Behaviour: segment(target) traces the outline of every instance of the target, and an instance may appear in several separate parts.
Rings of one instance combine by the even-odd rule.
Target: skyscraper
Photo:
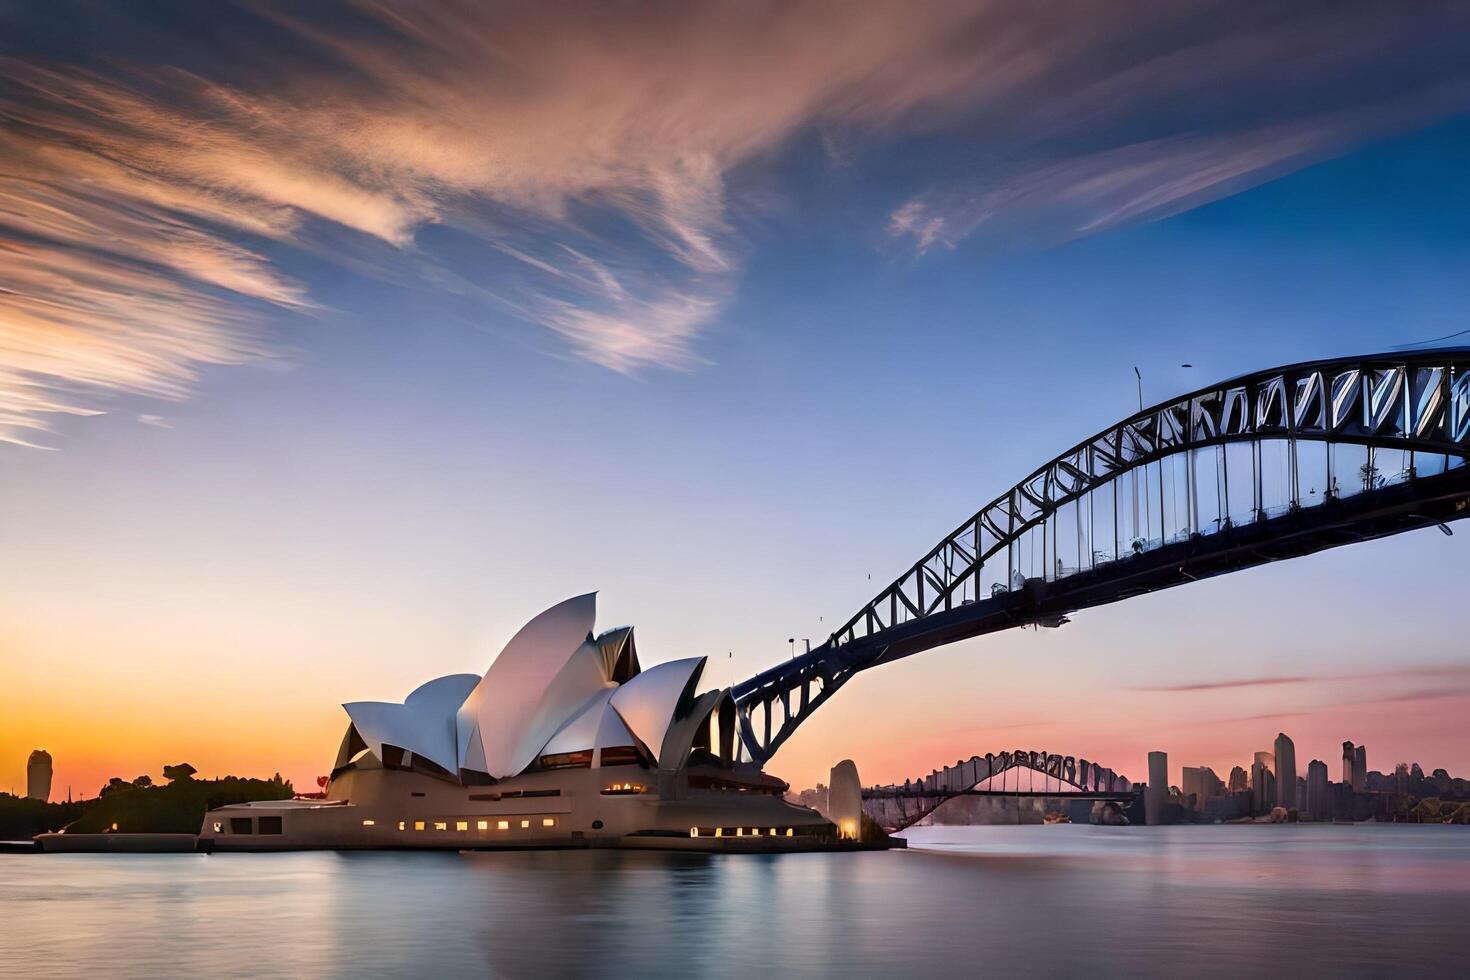
[[[1239,766],[1234,766],[1231,771],[1228,784],[1228,790],[1231,794],[1245,792],[1249,791],[1249,778],[1246,770]]]
[[[1352,788],[1354,792],[1366,792],[1366,778],[1367,774],[1366,745],[1358,745],[1355,750]]]
[[[1203,793],[1201,785],[1201,769],[1197,767],[1187,767],[1182,768],[1181,783],[1181,791],[1187,803],[1189,797],[1194,794],[1197,803],[1203,802]]]
[[[1164,807],[1167,802],[1169,793],[1167,753],[1162,751],[1153,751],[1148,753],[1148,780],[1145,793],[1145,822],[1150,825],[1156,825],[1162,822]]]
[[[1271,752],[1256,752],[1254,758],[1251,770],[1252,808],[1258,814],[1269,812],[1276,803],[1276,792],[1275,779],[1272,770],[1274,758]]]
[[[27,766],[27,797],[44,801],[49,800],[52,780],[52,757],[44,749],[36,749],[29,755]]]
[[[1342,784],[1351,789],[1355,783],[1354,774],[1354,768],[1356,760],[1354,745],[1351,741],[1345,741],[1342,746]]]
[[[1294,742],[1284,733],[1279,733],[1274,743],[1275,765],[1275,773],[1277,781],[1277,804],[1290,810],[1297,807],[1298,803],[1296,798],[1297,778],[1294,748]]]
[[[1311,760],[1307,770],[1307,795],[1306,808],[1310,817],[1315,820],[1324,820],[1328,818],[1330,811],[1328,780],[1328,766],[1320,760]]]
[[[1200,769],[1200,797],[1202,801],[1213,799],[1224,795],[1225,785],[1211,768],[1203,765]]]

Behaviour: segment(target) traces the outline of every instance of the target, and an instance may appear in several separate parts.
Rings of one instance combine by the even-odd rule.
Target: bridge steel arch
[[[1470,347],[1305,362],[1238,377],[1147,408],[1058,454],[965,521],[809,653],[778,665],[734,687],[744,762],[763,764],[811,713],[858,671],[958,640],[1017,626],[1059,626],[1069,612],[1281,559],[1470,517]]]
[[[969,793],[979,784],[1013,770],[1029,770],[1042,775],[1046,784],[1040,793],[1014,794],[1047,797],[1089,796],[1096,799],[1127,800],[1134,792],[1133,783],[1109,769],[1079,758],[1018,749],[1014,751],[972,757],[903,784],[867,787],[862,790],[864,812],[889,833],[901,831],[927,816],[948,800]],[[1055,792],[1049,789],[1052,779],[1056,784]]]

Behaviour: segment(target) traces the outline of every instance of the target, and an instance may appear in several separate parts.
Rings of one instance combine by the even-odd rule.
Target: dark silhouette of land
[[[94,799],[76,802],[54,803],[0,794],[0,840],[26,840],[38,834],[65,830],[69,833],[197,833],[206,811],[223,805],[261,800],[289,799],[295,794],[292,784],[277,774],[268,780],[230,776],[207,780],[194,779],[195,769],[186,763],[162,768],[167,785],[154,785],[151,777],[144,775],[130,781],[113,776]]]

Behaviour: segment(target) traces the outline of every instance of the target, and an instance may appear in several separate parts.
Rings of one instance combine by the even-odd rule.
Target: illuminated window
[[[425,831],[425,821],[414,821],[414,831]]]
[[[497,823],[497,830],[508,830],[510,826],[509,820],[498,820]]]
[[[434,821],[434,829],[437,831],[444,831],[448,829],[448,825],[446,821]]]
[[[736,837],[740,837],[744,835],[743,828],[736,827]]]
[[[362,822],[362,826],[367,827],[371,827],[375,826],[375,821],[371,819],[364,819]]]
[[[489,824],[488,820],[477,820],[477,830],[481,831],[485,831],[489,829]]]
[[[645,793],[645,786],[628,782],[623,783],[615,783],[602,790],[602,795],[630,795]]]
[[[468,831],[469,825],[467,821],[457,821],[455,825],[456,831],[463,832]]]
[[[775,828],[769,828],[769,836],[777,836],[777,832]]]
[[[714,836],[718,838],[723,836],[723,828],[716,827],[714,831]]]
[[[222,832],[223,826],[222,822],[216,821],[213,824],[213,830],[216,834]]]
[[[787,828],[785,832],[785,837],[791,837],[794,835],[793,828]]]
[[[396,828],[400,831],[404,831],[406,829],[406,825],[404,821],[399,821]]]
[[[542,827],[556,827],[556,819],[549,817],[543,817],[541,823]]]

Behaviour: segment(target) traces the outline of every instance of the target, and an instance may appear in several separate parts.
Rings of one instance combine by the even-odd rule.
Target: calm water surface
[[[1470,828],[1379,825],[1173,828],[941,827],[912,831],[910,851],[851,855],[703,856],[634,852],[552,852],[485,854],[305,853],[270,855],[0,855],[0,976],[237,977],[510,976],[910,976],[926,972],[1014,975],[1244,976],[1249,974],[1470,976]]]

